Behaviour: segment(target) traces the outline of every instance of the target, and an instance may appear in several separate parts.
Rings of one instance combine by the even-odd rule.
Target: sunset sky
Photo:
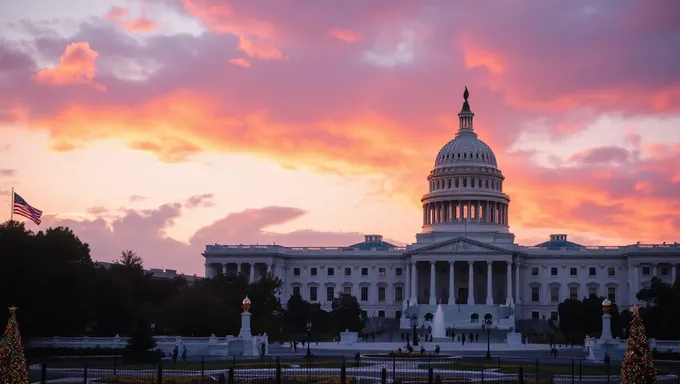
[[[427,191],[427,177],[439,149],[455,135],[464,86],[468,86],[477,133],[495,151],[510,199],[510,226],[519,244],[532,245],[548,239],[549,233],[567,233],[573,241],[591,245],[622,245],[637,242],[680,242],[680,18],[678,0],[533,1],[289,0],[2,0],[0,4],[0,202],[0,220],[9,219],[11,187],[44,214],[43,225],[25,224],[32,231],[65,224],[91,246],[93,260],[111,261],[124,249],[136,250],[148,267],[177,269],[186,273],[205,274],[201,252],[205,244],[278,244],[296,246],[347,245],[361,240],[364,233],[377,233],[398,244],[414,242],[422,220],[420,197]]]

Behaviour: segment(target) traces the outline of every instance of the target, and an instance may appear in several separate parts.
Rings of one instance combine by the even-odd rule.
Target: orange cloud
[[[461,35],[458,40],[459,46],[463,53],[465,67],[472,69],[481,67],[485,68],[495,75],[501,75],[505,72],[506,60],[501,54],[492,52],[482,47],[466,35]]]
[[[232,8],[227,4],[222,2],[218,3],[211,0],[183,0],[184,9],[190,14],[197,18],[210,30],[219,34],[229,34],[237,36],[239,40],[238,49],[244,52],[248,57],[269,60],[275,60],[286,59],[281,50],[275,46],[276,37],[274,23],[250,18],[242,18],[235,16]]]
[[[113,6],[106,15],[106,18],[113,21],[119,26],[124,28],[129,31],[138,32],[148,32],[161,26],[157,23],[144,17],[140,17],[132,19],[127,9],[117,6]]]
[[[69,44],[66,48],[64,53],[60,58],[59,64],[54,68],[43,69],[33,76],[33,80],[41,84],[57,85],[61,86],[65,85],[82,84],[92,84],[98,91],[107,89],[101,84],[93,83],[93,80],[97,73],[97,69],[95,63],[98,56],[97,51],[93,50],[87,42],[77,42]]]
[[[350,30],[338,28],[333,28],[329,30],[329,35],[334,38],[344,42],[351,43],[359,41],[362,39],[362,36],[359,34]]]
[[[231,64],[245,68],[249,68],[251,67],[251,63],[247,60],[243,58],[233,58],[229,59],[229,61]]]

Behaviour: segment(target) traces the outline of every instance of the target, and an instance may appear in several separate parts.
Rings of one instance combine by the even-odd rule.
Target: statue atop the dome
[[[470,112],[470,107],[468,102],[469,94],[467,87],[465,87],[464,94],[463,93],[464,101],[462,108],[462,111]]]

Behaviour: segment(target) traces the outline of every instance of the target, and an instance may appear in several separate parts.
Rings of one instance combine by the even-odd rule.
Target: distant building
[[[171,269],[166,269],[152,268],[150,269],[143,269],[147,272],[151,273],[153,278],[162,279],[172,279],[176,277],[182,277],[186,279],[189,284],[193,284],[197,280],[202,278],[195,275],[178,274],[177,270]],[[103,267],[106,269],[108,269],[115,263],[96,261],[95,265]]]
[[[509,229],[510,197],[503,192],[504,178],[491,148],[479,139],[473,128],[473,118],[466,88],[465,99],[459,118],[459,130],[453,139],[443,146],[428,177],[428,192],[421,199],[423,208],[422,231],[416,235],[416,242],[403,248],[385,242],[381,235],[367,235],[363,243],[337,247],[287,247],[276,245],[206,245],[204,255],[207,278],[222,274],[246,274],[252,282],[266,272],[271,272],[283,280],[282,303],[294,293],[327,309],[339,292],[355,295],[367,316],[401,318],[401,328],[407,328],[411,317],[423,318],[426,313],[435,313],[438,304],[442,304],[447,325],[470,324],[474,318],[489,314],[494,319],[508,319],[507,324],[513,324],[512,319],[557,318],[557,305],[568,298],[581,299],[592,294],[606,297],[623,308],[637,304],[636,293],[656,276],[670,283],[675,281],[680,260],[679,244],[637,244],[621,246],[585,246],[569,241],[566,234],[551,234],[546,242],[533,246],[525,246],[514,243],[515,236]]]

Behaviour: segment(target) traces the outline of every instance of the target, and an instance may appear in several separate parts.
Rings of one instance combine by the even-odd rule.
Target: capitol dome
[[[508,218],[509,198],[503,191],[504,176],[498,166],[497,160],[491,148],[478,137],[473,128],[474,115],[468,102],[469,92],[465,87],[463,106],[459,114],[459,128],[453,139],[443,146],[436,157],[434,166],[428,177],[429,191],[423,197],[423,233],[442,232],[454,233],[461,232],[495,232],[508,233]]]

